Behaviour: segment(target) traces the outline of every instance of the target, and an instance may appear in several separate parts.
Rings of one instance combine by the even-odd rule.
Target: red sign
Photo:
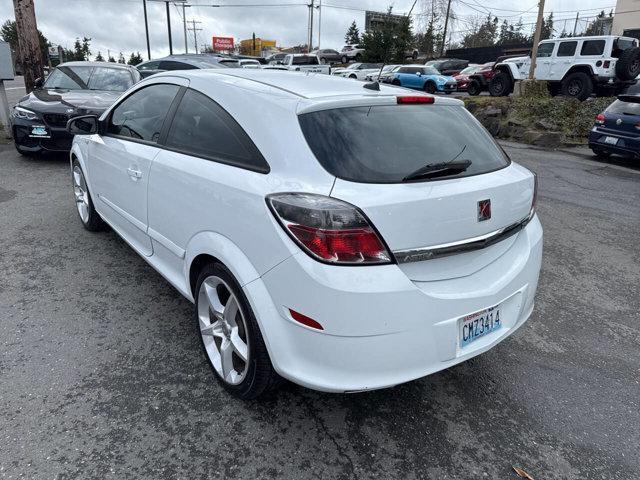
[[[222,37],[212,36],[213,46],[213,50],[219,51],[220,50],[233,50],[234,46],[234,41],[233,37]]]

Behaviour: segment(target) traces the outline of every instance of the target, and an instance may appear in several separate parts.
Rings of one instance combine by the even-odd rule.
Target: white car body
[[[367,76],[380,71],[380,67],[374,68],[363,68],[368,64],[364,63],[354,63],[345,68],[335,69],[332,71],[332,75],[335,75],[350,79],[365,80]]]
[[[261,69],[262,65],[259,61],[251,59],[240,59],[239,62],[241,68],[256,69]]]
[[[193,269],[203,254],[213,257],[227,266],[243,290],[260,327],[273,367],[281,376],[306,387],[329,392],[363,391],[396,385],[445,369],[490,349],[522,326],[532,312],[542,256],[542,228],[532,207],[534,176],[514,162],[496,171],[468,177],[415,183],[385,184],[358,183],[337,178],[320,165],[301,131],[299,115],[354,106],[395,106],[407,90],[383,85],[379,91],[364,89],[362,84],[323,75],[292,74],[263,70],[222,69],[159,73],[136,84],[101,117],[100,122],[108,122],[112,111],[131,94],[149,86],[166,83],[201,92],[219,104],[249,136],[268,164],[268,172],[253,170],[190,155],[152,143],[99,134],[75,136],[71,156],[81,164],[97,212],[136,251],[186,298],[194,302]],[[303,192],[342,200],[358,207],[368,217],[397,259],[385,265],[347,266],[318,262],[293,241],[268,208],[265,197],[282,192]],[[462,318],[498,305],[503,313],[502,327],[462,348],[460,334]],[[434,249],[459,249],[461,244],[476,245],[507,226],[526,220],[514,234],[485,248],[428,259]],[[491,198],[494,215],[487,221],[475,221],[480,200]],[[323,330],[315,329],[293,320],[290,308],[321,322]],[[463,108],[459,100],[437,97],[432,104]],[[425,95],[414,91],[411,98]]]
[[[360,61],[360,59],[364,54],[365,50],[359,45],[344,45],[340,53],[341,57],[342,63],[347,63],[351,61]]]
[[[288,69],[294,71],[300,71],[310,73],[314,73],[331,74],[331,67],[327,64],[321,64],[317,56],[312,54],[287,54],[284,58],[282,64],[284,66]],[[303,64],[296,64],[297,59],[311,59],[313,60]]]

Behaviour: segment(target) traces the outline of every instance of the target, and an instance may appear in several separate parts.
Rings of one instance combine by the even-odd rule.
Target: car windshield
[[[479,69],[479,67],[477,66],[470,66],[465,68],[459,73],[463,75],[468,75],[473,73]]]
[[[428,75],[440,75],[440,72],[435,68],[431,66],[427,66],[423,68],[423,74]]]
[[[61,66],[54,69],[45,82],[44,88],[55,89],[78,90],[126,91],[133,83],[133,78],[129,71],[123,68],[83,66]]]
[[[630,102],[619,100],[614,101],[606,110],[607,113],[615,114],[640,116],[640,95],[637,95],[638,102]]]
[[[304,135],[316,158],[329,173],[345,180],[364,183],[400,183],[408,175],[425,165],[452,161],[466,145],[463,155],[458,157],[458,161],[468,160],[472,163],[464,172],[458,173],[456,177],[469,176],[492,171],[508,166],[509,160],[491,137],[463,106],[426,105],[398,105],[342,108],[318,111],[300,115],[299,120]]]

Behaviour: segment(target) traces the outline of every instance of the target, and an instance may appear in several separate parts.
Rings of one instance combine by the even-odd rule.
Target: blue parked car
[[[638,93],[621,95],[602,113],[596,117],[595,124],[589,135],[589,147],[597,156],[606,158],[612,154],[617,154],[639,158],[640,154],[640,90]]]
[[[421,65],[408,65],[401,67],[394,72],[390,83],[394,85],[426,91],[428,93],[442,92],[449,94],[457,90],[457,82],[453,77],[441,75],[439,71],[433,67]]]

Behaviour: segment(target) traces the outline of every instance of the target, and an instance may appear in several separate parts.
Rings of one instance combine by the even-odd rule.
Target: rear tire
[[[508,96],[512,92],[513,84],[511,77],[508,73],[500,71],[496,73],[489,83],[489,91],[490,95],[495,97],[500,96]]]
[[[216,379],[232,395],[243,400],[254,399],[277,387],[283,380],[274,370],[259,327],[245,294],[232,274],[223,264],[212,263],[205,266],[200,272],[194,293],[195,301],[195,326],[200,337],[203,350]]]
[[[320,63],[324,65],[325,64],[327,63],[326,59],[323,57],[320,58]]]
[[[467,93],[471,96],[476,96],[480,94],[482,90],[482,88],[480,84],[476,79],[470,81],[467,87]]]
[[[356,62],[360,62],[362,57],[363,56],[359,53],[358,52],[355,56],[355,60]]]
[[[437,90],[437,87],[435,83],[431,81],[427,81],[424,86],[425,93],[426,92],[430,94],[435,94]]]
[[[633,80],[640,74],[640,47],[625,49],[620,56],[619,60],[617,61],[615,71],[618,78],[624,81]]]
[[[560,88],[561,88],[559,84],[554,82],[547,82],[547,88],[550,96],[554,97],[558,95],[560,92]]]
[[[348,58],[347,56],[343,56],[341,57],[341,61],[343,64],[347,64],[348,62]]]
[[[582,101],[587,99],[593,93],[594,87],[591,76],[583,72],[575,72],[566,76],[561,83],[561,91],[564,96],[573,97]]]

